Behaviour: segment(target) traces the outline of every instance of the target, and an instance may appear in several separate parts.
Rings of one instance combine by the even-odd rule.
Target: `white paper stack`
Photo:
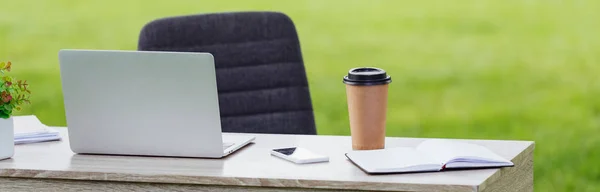
[[[36,116],[32,115],[26,116],[13,116],[14,128],[14,136],[15,144],[35,143],[39,142],[54,141],[61,140],[61,137],[59,133],[56,129],[49,127],[43,124]]]

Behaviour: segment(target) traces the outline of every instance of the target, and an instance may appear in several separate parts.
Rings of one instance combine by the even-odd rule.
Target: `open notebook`
[[[463,142],[441,139],[430,139],[422,142],[416,148],[404,147],[400,147],[376,150],[359,150],[346,153],[347,158],[364,171],[371,174],[398,173],[421,172],[430,172],[441,171],[445,169],[463,169],[480,168],[503,167],[515,166],[512,162],[503,158],[482,146]]]

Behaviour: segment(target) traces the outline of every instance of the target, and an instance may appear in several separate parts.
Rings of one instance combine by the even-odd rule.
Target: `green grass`
[[[388,129],[389,136],[528,140],[536,141],[535,162],[535,191],[600,191],[600,101],[600,21],[600,1],[588,0],[571,1],[529,0],[483,1],[479,0],[435,1],[318,0],[302,1],[204,1],[192,0],[152,1],[114,0],[80,1],[0,0],[0,60],[13,60],[13,69],[18,78],[28,79],[34,92],[32,99],[33,105],[20,113],[27,114],[35,113],[45,124],[63,126],[65,121],[58,68],[57,51],[62,48],[112,49],[135,50],[140,28],[147,22],[160,17],[210,12],[252,10],[273,10],[285,12],[295,21],[300,37],[310,83],[319,134],[349,135],[344,85],[340,81],[349,68],[360,66],[374,66],[386,69],[393,78],[390,93]]]

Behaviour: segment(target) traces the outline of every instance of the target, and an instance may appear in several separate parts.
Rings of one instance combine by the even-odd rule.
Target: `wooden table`
[[[62,141],[20,145],[16,146],[15,156],[11,159],[0,161],[0,191],[341,191],[354,191],[358,190],[379,191],[533,191],[533,161],[534,143],[527,141],[502,141],[466,140],[485,146],[515,163],[515,167],[496,169],[450,171],[435,173],[424,173],[385,175],[368,175],[348,161],[344,153],[352,149],[350,137],[344,136],[312,136],[255,134],[256,142],[223,159],[169,158],[126,156],[75,155],[70,149],[66,129],[61,127]],[[271,156],[268,151],[274,147],[301,146],[330,156],[330,162],[317,164],[297,165]],[[387,147],[402,146],[415,146],[423,139],[415,138],[387,138]]]

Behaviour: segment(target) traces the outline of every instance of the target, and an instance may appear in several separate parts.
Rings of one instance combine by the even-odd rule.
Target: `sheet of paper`
[[[45,125],[34,115],[26,115],[24,116],[13,116],[14,132],[14,136],[15,144],[19,144],[40,142],[58,140],[62,139],[61,138],[58,131]]]
[[[427,155],[415,150],[414,148],[402,147],[394,147],[378,150],[352,151],[347,153],[348,158],[349,158],[364,169],[370,172],[394,172],[399,170],[412,171],[422,171],[439,170],[441,167],[441,163],[436,161]]]
[[[14,130],[15,128],[14,134],[17,135],[31,134],[40,133],[44,133],[48,131],[46,125],[42,124],[40,120],[34,115],[29,115],[25,116],[13,116]]]
[[[508,162],[498,155],[494,153],[488,149],[482,146],[477,145],[468,143],[444,139],[430,139],[421,143],[417,148],[417,150],[431,155],[440,160],[444,162],[455,161],[463,161],[470,162],[468,161],[479,162]]]
[[[58,135],[48,135],[46,136],[30,138],[25,138],[15,139],[15,145],[31,143],[45,142],[48,141],[56,141],[61,139],[62,138]]]

